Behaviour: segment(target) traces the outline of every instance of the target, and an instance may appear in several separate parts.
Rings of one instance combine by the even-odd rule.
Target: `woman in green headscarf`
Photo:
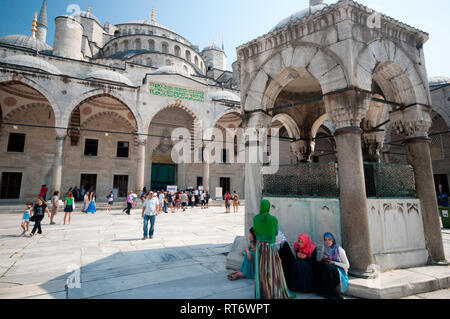
[[[295,297],[288,290],[284,275],[281,261],[278,254],[278,250],[275,244],[278,231],[278,219],[269,214],[271,206],[269,200],[262,200],[260,207],[260,214],[254,217],[253,223],[253,227],[256,234],[257,244],[255,270],[255,299],[287,299]]]

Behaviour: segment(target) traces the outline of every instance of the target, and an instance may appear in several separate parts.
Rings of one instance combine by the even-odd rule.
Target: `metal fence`
[[[315,197],[338,198],[340,194],[339,190],[338,167],[337,163],[313,163],[311,164],[302,164],[281,166],[277,174],[271,175],[263,175],[263,181],[264,187],[263,192],[264,196],[303,197]],[[409,165],[404,165],[381,163],[365,163],[364,166],[367,197],[384,198],[416,198],[415,183],[413,168]]]

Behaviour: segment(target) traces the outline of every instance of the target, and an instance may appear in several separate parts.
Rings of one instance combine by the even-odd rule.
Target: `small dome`
[[[111,82],[120,83],[125,84],[129,86],[133,86],[133,83],[125,76],[117,72],[112,71],[108,70],[98,70],[89,74],[86,78],[87,79],[92,79],[105,80]]]
[[[240,102],[240,100],[241,100],[239,96],[231,92],[227,91],[218,91],[212,95],[212,100],[223,101],[223,100],[228,101]]]
[[[225,51],[220,47],[214,43],[206,47],[201,51],[204,52],[202,51],[212,50],[217,50],[223,52]]]
[[[96,21],[99,25],[101,25],[100,20],[94,15],[89,12],[84,11],[80,11],[80,12],[74,14],[74,16],[78,16],[92,19]]]
[[[163,66],[159,68],[155,71],[150,74],[177,74],[189,76],[189,74],[183,67],[175,65],[170,65],[168,66]]]
[[[14,46],[26,48],[34,50],[38,52],[45,50],[53,50],[53,48],[44,42],[30,36],[20,35],[11,35],[0,38],[0,43],[9,45]]]
[[[429,78],[429,86],[438,86],[450,83],[450,78],[442,76],[435,76],[437,77],[433,77]]]
[[[60,71],[58,68],[41,58],[27,55],[13,55],[0,60],[2,63],[28,67],[41,70],[49,73],[58,75],[62,73]]]
[[[299,11],[284,19],[277,24],[274,28],[269,31],[271,32],[283,28],[288,25],[307,16],[311,15],[326,8],[328,6],[325,4],[317,4],[309,7],[305,9]]]

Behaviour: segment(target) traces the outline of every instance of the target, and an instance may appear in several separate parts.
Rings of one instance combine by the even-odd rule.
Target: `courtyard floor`
[[[240,207],[240,213],[224,214],[224,208],[214,207],[204,211],[199,208],[189,209],[184,214],[180,211],[174,214],[161,214],[157,217],[155,239],[142,241],[142,221],[140,209],[133,210],[131,216],[123,215],[120,210],[115,210],[108,214],[103,210],[94,215],[84,215],[78,212],[74,213],[71,225],[63,226],[63,213],[59,213],[55,220],[57,224],[50,226],[48,216],[43,220],[43,234],[30,238],[21,236],[21,214],[0,214],[0,299],[33,298],[50,298],[54,299],[77,298],[89,298],[188,299],[205,298],[224,299],[253,299],[253,281],[247,280],[229,281],[226,276],[229,271],[225,269],[226,257],[236,236],[244,236],[244,207]],[[81,288],[65,290],[66,280],[76,268],[80,268]],[[422,298],[441,298],[450,299],[450,290],[443,290],[413,297]],[[450,230],[443,232],[447,255],[450,251]],[[321,298],[313,294],[297,294],[298,299]]]

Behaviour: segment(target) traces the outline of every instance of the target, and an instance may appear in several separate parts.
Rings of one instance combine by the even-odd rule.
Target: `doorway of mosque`
[[[118,194],[117,195],[122,198],[127,197],[128,191],[128,175],[114,175],[114,181],[113,188],[118,190]]]
[[[175,165],[167,164],[152,164],[152,171],[151,190],[166,190],[167,185],[175,185]]]
[[[22,173],[17,173],[5,172],[1,174],[0,189],[0,199],[19,199],[20,197],[20,192],[22,180]]]
[[[80,186],[84,187],[88,192],[96,191],[97,175],[95,174],[82,174],[81,177]]]

